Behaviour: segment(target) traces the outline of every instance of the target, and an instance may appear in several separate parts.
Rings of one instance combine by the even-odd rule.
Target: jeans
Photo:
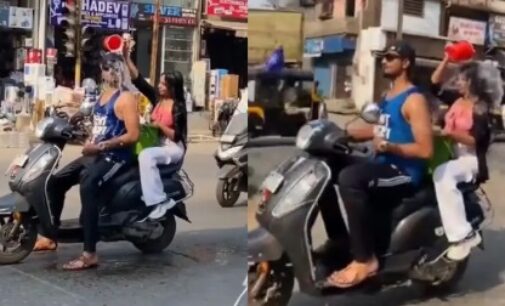
[[[478,171],[478,163],[475,155],[466,155],[440,165],[436,168],[433,176],[439,210],[444,228],[449,242],[457,242],[467,237],[473,230],[471,225],[467,220],[463,196],[461,192],[457,187],[458,183],[471,181],[476,175]]]
[[[180,162],[184,155],[184,147],[171,141],[170,143],[161,147],[153,147],[142,150],[139,156],[139,165],[141,184],[144,203],[148,206],[159,204],[167,200],[167,196],[164,190],[162,179],[159,172],[158,165],[168,165]]]

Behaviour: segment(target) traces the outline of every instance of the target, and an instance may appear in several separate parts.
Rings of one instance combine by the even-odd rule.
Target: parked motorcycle
[[[42,143],[34,145],[12,162],[6,173],[9,178],[9,186],[12,192],[0,198],[0,264],[13,264],[21,261],[32,252],[39,230],[57,238],[58,242],[67,243],[83,242],[82,228],[77,220],[64,220],[58,229],[55,224],[53,208],[48,200],[47,185],[58,167],[65,145],[70,141],[82,136],[80,131],[76,130],[64,119],[49,117],[38,123],[35,133]],[[175,216],[188,221],[184,200],[193,195],[193,184],[186,173],[181,168],[181,164],[167,166],[159,166],[165,190],[177,203],[175,208],[169,211],[159,222],[141,221],[149,212],[142,201],[138,166],[134,166],[110,181],[104,194],[106,206],[100,208],[99,231],[101,241],[109,242],[125,240],[132,242],[135,247],[145,253],[161,252],[171,243],[176,231]]]
[[[218,110],[216,111],[218,112],[217,116],[217,120],[211,128],[214,137],[222,135],[225,131],[231,120],[237,107],[238,103],[232,101],[228,101],[223,103],[222,103]]]
[[[360,160],[367,151],[366,147],[348,143],[343,130],[329,121],[313,121],[304,126],[298,133],[296,144],[303,153],[283,163],[266,178],[262,186],[262,198],[256,213],[259,227],[248,234],[249,288],[249,305],[287,305],[292,293],[295,277],[302,292],[317,296],[345,294],[367,290],[380,290],[391,286],[404,285],[412,282],[427,289],[448,290],[461,279],[467,266],[468,258],[458,262],[447,259],[445,254],[449,246],[441,222],[431,179],[413,196],[402,200],[399,204],[389,211],[375,210],[376,253],[379,258],[380,266],[378,275],[353,288],[341,289],[329,286],[325,280],[334,271],[346,267],[352,260],[348,235],[343,215],[338,201],[336,179],[344,167]],[[467,183],[458,185],[464,196],[467,216],[475,230],[480,230],[491,205],[484,193],[476,184]],[[320,210],[329,241],[316,251],[312,243],[311,230]],[[375,124],[379,117],[370,111],[363,114],[364,120]]]
[[[218,182],[216,188],[216,197],[219,204],[223,207],[232,207],[236,202],[242,192],[247,192],[247,154],[245,148],[248,139],[247,120],[247,113],[236,113],[232,118],[228,126],[220,139],[218,148],[215,154],[215,159],[220,170],[218,176]]]

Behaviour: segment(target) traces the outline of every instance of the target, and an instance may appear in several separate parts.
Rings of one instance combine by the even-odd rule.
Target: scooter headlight
[[[313,126],[309,125],[304,125],[299,131],[296,140],[296,147],[297,147],[302,150],[306,150],[309,147],[311,138],[314,132]]]
[[[54,120],[52,117],[45,119],[38,124],[35,130],[35,136],[40,139],[44,134],[46,130],[49,125],[53,124]]]

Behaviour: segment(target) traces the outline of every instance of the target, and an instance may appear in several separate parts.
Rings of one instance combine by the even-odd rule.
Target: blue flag
[[[284,54],[283,49],[284,48],[280,47],[276,49],[275,49],[271,56],[267,59],[266,63],[266,67],[267,71],[279,71],[283,69],[284,65]]]

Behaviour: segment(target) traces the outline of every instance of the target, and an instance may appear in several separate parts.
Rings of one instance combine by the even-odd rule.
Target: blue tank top
[[[417,87],[412,87],[390,99],[386,98],[380,105],[381,113],[381,117],[380,124],[376,125],[374,131],[375,135],[382,137],[389,142],[396,144],[406,144],[415,142],[412,130],[410,125],[404,117],[402,113],[402,108],[409,95],[420,91]],[[412,177],[412,182],[416,185],[420,184],[426,174],[427,164],[425,160],[413,158],[408,158],[388,153],[379,153],[376,157],[377,162],[393,165],[406,175]]]
[[[94,106],[92,141],[96,144],[126,134],[126,129],[124,121],[118,118],[115,113],[114,108],[121,92],[117,91],[106,104],[102,105],[98,103]],[[118,161],[130,161],[132,154],[131,148],[125,147],[127,148],[120,148],[109,150],[105,154]]]

